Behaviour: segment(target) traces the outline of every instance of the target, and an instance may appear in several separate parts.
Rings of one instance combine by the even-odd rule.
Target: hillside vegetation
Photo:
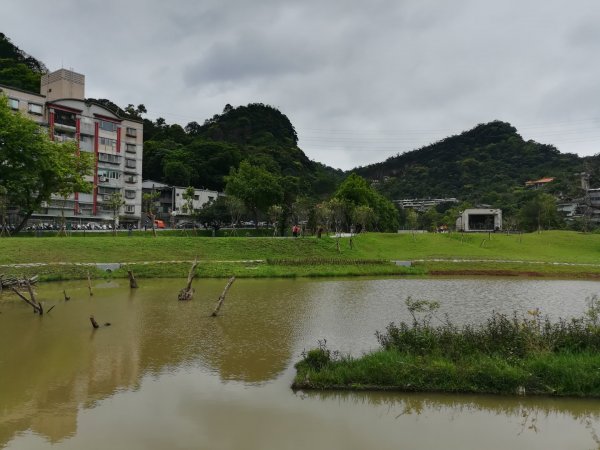
[[[455,197],[465,201],[501,205],[511,200],[510,196],[525,187],[525,181],[554,176],[555,181],[548,185],[549,191],[559,196],[580,195],[578,173],[584,170],[584,160],[573,154],[562,154],[553,146],[524,140],[510,123],[495,121],[487,124],[481,124],[472,129],[419,149],[389,158],[383,162],[355,169],[357,174],[370,179],[380,180],[384,194],[394,198]]]
[[[41,75],[47,72],[45,65],[14,45],[3,33],[0,33],[0,83],[5,85],[33,92],[39,92]]]

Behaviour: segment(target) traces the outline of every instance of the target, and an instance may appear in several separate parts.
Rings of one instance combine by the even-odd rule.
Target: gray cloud
[[[549,0],[543,3],[531,0],[484,1],[392,0],[328,2],[267,0],[257,1],[179,0],[171,2],[140,0],[95,2],[23,0],[3,0],[3,31],[20,47],[46,63],[51,68],[72,67],[86,74],[88,96],[107,97],[120,104],[145,103],[152,118],[160,116],[183,125],[192,120],[200,122],[220,111],[227,102],[235,106],[260,101],[277,107],[290,118],[298,132],[301,146],[311,158],[343,169],[378,161],[396,153],[413,149],[496,118],[513,123],[525,138],[556,144],[561,151],[595,155],[600,143],[600,92],[597,87],[600,65],[596,60],[600,44],[600,4],[594,0]]]

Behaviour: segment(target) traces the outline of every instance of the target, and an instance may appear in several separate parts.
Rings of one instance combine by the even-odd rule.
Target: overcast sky
[[[69,68],[86,75],[86,97],[108,98],[120,105],[145,103],[149,118],[163,117],[170,123],[203,122],[230,104],[234,106],[257,102],[273,105],[289,117],[299,136],[299,145],[311,159],[344,169],[381,161],[392,155],[408,151],[495,119],[511,122],[525,138],[556,145],[560,151],[588,155],[600,153],[600,0],[409,0],[332,1],[322,0],[102,0],[1,0],[2,30],[14,44],[46,64],[50,70]]]

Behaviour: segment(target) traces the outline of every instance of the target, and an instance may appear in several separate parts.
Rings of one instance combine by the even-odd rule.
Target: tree
[[[146,214],[149,219],[150,219],[152,228],[153,236],[156,237],[155,221],[156,211],[156,200],[160,197],[160,192],[156,191],[151,192],[143,194],[142,199],[142,204],[143,210]]]
[[[7,198],[7,192],[6,188],[0,185],[0,236],[10,236],[10,231],[8,227],[6,218],[7,214],[8,207]]]
[[[255,227],[258,223],[258,216],[259,212],[266,212],[269,206],[280,203],[283,199],[283,190],[280,184],[279,177],[270,173],[261,167],[253,166],[246,161],[242,161],[238,170],[231,168],[230,175],[226,177],[226,186],[225,190],[228,195],[232,195],[242,200],[248,211],[252,213],[255,221]]]
[[[347,215],[346,222],[350,222],[354,208],[358,206],[366,206],[371,207],[374,212],[374,224],[380,231],[395,231],[398,227],[398,211],[394,205],[370,186],[365,179],[353,173],[342,183],[333,197],[345,201]]]
[[[277,232],[277,223],[281,220],[283,213],[283,207],[280,205],[271,205],[268,210],[268,214],[269,220],[273,225],[274,230],[273,231],[274,238]]]
[[[216,199],[202,206],[197,213],[198,220],[207,228],[212,228],[216,233],[223,225],[227,223],[229,216],[228,206],[226,197],[217,197]]]
[[[314,201],[308,197],[302,196],[296,199],[292,206],[292,210],[295,222],[300,224],[301,228],[301,233],[304,234],[305,225],[307,224],[311,214],[315,208]]]
[[[367,231],[375,219],[375,215],[374,211],[370,206],[362,205],[355,208],[353,214],[353,222],[356,224],[356,232]]]
[[[236,227],[245,211],[245,207],[242,200],[232,195],[228,195],[225,199],[226,206],[231,219],[231,224],[233,228],[233,235],[237,235]]]
[[[109,199],[107,203],[106,203],[112,213],[113,219],[113,235],[117,236],[116,235],[120,210],[123,205],[126,205],[121,192],[118,191],[111,194]]]
[[[322,202],[316,206],[316,217],[317,221],[320,225],[324,225],[326,231],[329,232],[331,224],[333,221],[333,212],[329,203],[330,202]]]
[[[524,229],[529,231],[547,229],[558,226],[561,220],[556,208],[556,200],[552,195],[536,192],[532,198],[523,205],[519,211],[520,224]]]
[[[194,210],[193,203],[195,196],[195,190],[193,186],[188,186],[183,193],[182,196],[184,203],[183,207],[185,211],[188,215],[193,216],[194,214]]]
[[[17,113],[11,112],[5,96],[0,96],[0,103],[0,180],[0,184],[7,189],[7,204],[19,208],[20,222],[16,227],[16,231],[21,230],[34,212],[41,207],[42,202],[49,202],[53,194],[68,192],[86,192],[91,188],[84,178],[92,173],[92,162],[91,155],[86,153],[79,155],[75,142],[53,142],[43,130],[33,121]]]

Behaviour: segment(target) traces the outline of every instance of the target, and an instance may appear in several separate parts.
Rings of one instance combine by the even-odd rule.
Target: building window
[[[127,127],[126,130],[126,135],[132,137],[136,137],[137,135],[137,131],[136,129],[131,127]]]
[[[136,168],[136,161],[131,159],[126,159],[126,164],[125,164],[127,168]]]
[[[125,190],[125,198],[128,199],[135,199],[136,197],[136,191],[134,190]]]
[[[117,192],[119,192],[119,189],[117,188],[103,187],[98,187],[98,194],[109,195],[111,195]]]
[[[116,123],[103,120],[101,120],[99,124],[99,127],[103,130],[111,132],[116,132],[117,128],[117,124]]]
[[[125,182],[130,184],[134,184],[137,183],[137,177],[132,175],[129,175],[125,177]]]
[[[98,178],[99,182],[107,182],[112,179],[116,180],[120,178],[121,175],[120,172],[109,170],[99,170],[98,173]]]
[[[126,152],[135,153],[136,151],[136,145],[132,144],[126,144]]]
[[[112,163],[114,164],[118,164],[120,163],[120,159],[121,157],[117,155],[103,153],[99,153],[98,156],[99,161],[104,162]]]
[[[42,105],[37,104],[33,103],[29,103],[28,108],[29,113],[38,115],[42,115],[43,114],[43,110]]]
[[[116,146],[116,140],[108,138],[100,137],[99,139],[99,143],[102,145],[109,147],[111,147],[113,150]]]
[[[17,110],[19,107],[19,99],[9,98],[9,104],[10,108]]]
[[[55,111],[55,123],[58,124],[66,125],[72,127],[76,127],[76,118],[75,114],[59,110]]]
[[[198,195],[194,195],[194,200],[198,201],[200,196]]]
[[[135,205],[125,205],[125,213],[130,214],[134,214],[135,212]]]

